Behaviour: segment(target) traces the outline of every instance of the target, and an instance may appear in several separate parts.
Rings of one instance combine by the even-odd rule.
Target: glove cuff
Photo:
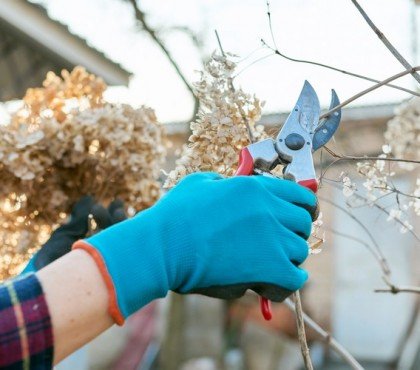
[[[116,289],[114,283],[103,258],[99,251],[94,247],[82,239],[73,244],[72,250],[81,249],[85,251],[92,257],[96,264],[101,274],[106,286],[108,292],[109,298],[109,302],[108,311],[111,316],[117,325],[124,325],[125,319],[119,307],[116,293]]]

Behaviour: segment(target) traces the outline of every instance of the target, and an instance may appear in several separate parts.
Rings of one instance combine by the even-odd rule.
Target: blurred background
[[[302,0],[271,1],[273,40],[270,31],[265,0],[157,0],[132,1],[128,0],[0,0],[0,119],[7,121],[8,111],[29,87],[40,86],[48,70],[58,72],[81,65],[107,82],[106,98],[113,102],[152,106],[166,129],[170,146],[164,170],[171,170],[182,146],[189,137],[189,121],[195,116],[196,104],[191,88],[204,64],[219,47],[214,30],[218,31],[223,49],[236,55],[239,74],[234,83],[266,102],[260,123],[273,131],[286,119],[289,109],[293,106],[305,79],[309,80],[318,92],[323,107],[328,106],[332,87],[343,100],[372,85],[370,82],[316,66],[285,60],[261,43],[261,39],[290,57],[319,62],[381,80],[404,70],[377,38],[349,0]],[[420,327],[418,295],[374,293],[374,289],[384,286],[380,269],[365,247],[373,241],[381,248],[392,269],[392,280],[400,285],[420,285],[419,240],[413,233],[400,233],[397,226],[377,207],[352,207],[350,215],[340,188],[325,186],[320,191],[326,239],[321,252],[309,258],[307,265],[311,278],[303,293],[305,311],[347,348],[368,369],[420,370]],[[57,369],[160,369],[295,370],[303,368],[293,315],[283,304],[274,306],[274,320],[268,324],[259,317],[257,298],[251,295],[230,304],[195,296],[184,299],[175,295],[147,307],[134,316],[121,328],[113,328],[60,365]],[[332,146],[339,152],[357,156],[375,156],[382,153],[383,135],[398,106],[412,96],[402,91],[384,87],[358,100],[344,109],[341,127]],[[362,5],[378,26],[414,67],[420,61],[420,2],[412,0],[364,0]],[[308,331],[315,369],[348,369],[314,333]],[[362,186],[363,179],[358,180],[353,166],[340,161],[328,174],[328,178],[337,179],[343,171],[350,174],[357,185]],[[419,175],[418,171],[396,172],[395,183],[402,189],[409,189]],[[400,86],[419,91],[417,82],[409,75],[397,81]],[[377,204],[386,209],[396,200],[387,198]],[[418,231],[418,220],[413,217],[411,223]],[[323,166],[321,158],[317,157],[318,170]]]

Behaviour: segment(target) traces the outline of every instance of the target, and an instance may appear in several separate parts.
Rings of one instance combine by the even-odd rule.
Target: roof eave
[[[360,123],[380,120],[386,122],[394,116],[395,108],[401,103],[391,103],[387,104],[362,106],[343,108],[342,113],[342,122],[350,123],[351,122],[358,122]],[[287,118],[290,112],[282,112],[280,113],[269,113],[263,115],[258,123],[263,125],[268,128],[280,126]],[[189,133],[189,124],[186,122],[173,122],[165,124],[166,132],[170,135],[181,135]]]
[[[110,60],[102,53],[87,44],[85,40],[71,33],[67,26],[49,18],[45,9],[37,5],[29,3],[24,0],[2,0],[0,3],[0,20],[12,27],[49,51],[58,60],[62,61],[64,65],[81,65],[91,72],[101,77],[110,85],[128,85],[131,74],[118,64]]]

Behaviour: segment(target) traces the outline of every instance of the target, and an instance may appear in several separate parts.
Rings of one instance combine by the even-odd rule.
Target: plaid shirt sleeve
[[[42,288],[35,274],[31,273],[7,281],[0,286],[0,369],[5,370],[46,370],[52,369],[53,363],[53,343],[52,330],[49,312],[43,292]]]

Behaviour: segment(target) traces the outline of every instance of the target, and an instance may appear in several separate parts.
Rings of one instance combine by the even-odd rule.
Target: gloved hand
[[[74,242],[85,237],[88,230],[88,217],[91,213],[99,230],[104,229],[109,226],[126,218],[122,201],[118,200],[113,201],[106,210],[101,204],[95,204],[94,198],[90,196],[84,196],[73,207],[69,221],[65,224],[59,227],[52,233],[50,238],[30,260],[22,273],[37,271],[70,251]]]
[[[94,258],[106,283],[110,296],[110,312],[117,324],[122,324],[125,318],[156,298],[164,297],[170,289],[180,293],[200,293],[210,296],[228,299],[240,297],[248,288],[273,301],[280,301],[303,285],[307,278],[307,272],[297,267],[308,255],[307,239],[310,235],[312,219],[309,210],[316,212],[317,200],[315,194],[291,181],[259,176],[225,178],[213,173],[196,173],[188,176],[162,198],[157,204],[126,221],[113,226],[85,240],[76,242],[73,248],[85,249]]]

